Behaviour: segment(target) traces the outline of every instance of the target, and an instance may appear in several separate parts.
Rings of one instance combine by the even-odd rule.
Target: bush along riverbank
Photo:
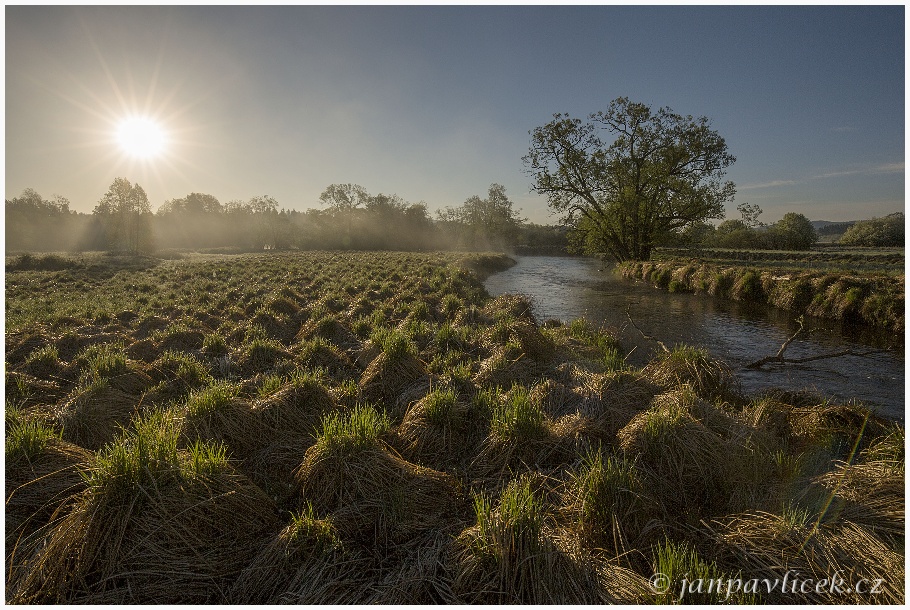
[[[732,369],[703,350],[682,346],[660,353],[641,369],[626,365],[616,336],[585,321],[538,323],[527,299],[513,294],[490,298],[476,274],[510,263],[505,257],[447,254],[310,252],[162,261],[124,267],[59,266],[7,272],[7,303],[5,440],[6,602],[37,604],[344,604],[865,603],[904,603],[904,428],[856,404],[833,403],[810,393],[743,394]]]
[[[619,273],[626,279],[646,281],[659,288],[674,292],[704,293],[715,297],[764,304],[806,315],[845,322],[866,324],[903,334],[905,326],[904,305],[904,276],[852,276],[814,272],[778,271],[745,267],[730,267],[698,263],[666,262],[629,262],[618,264]]]

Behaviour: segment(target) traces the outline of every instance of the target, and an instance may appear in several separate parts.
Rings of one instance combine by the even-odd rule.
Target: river
[[[484,283],[489,294],[520,293],[530,297],[537,320],[557,319],[565,322],[584,317],[617,333],[632,365],[641,366],[660,348],[653,340],[643,339],[641,332],[657,338],[669,347],[678,344],[701,346],[734,368],[745,392],[750,394],[768,389],[811,390],[838,401],[856,400],[884,415],[904,421],[904,340],[867,328],[846,328],[843,324],[814,319],[806,320],[806,330],[787,348],[786,357],[798,358],[830,353],[850,348],[860,352],[882,350],[867,356],[846,356],[800,364],[768,365],[759,370],[745,368],[747,364],[762,357],[776,354],[782,345],[798,328],[793,313],[766,306],[716,299],[706,295],[669,293],[646,284],[623,279],[601,260],[587,258],[516,256],[517,264],[508,270],[490,276]],[[640,332],[629,323],[629,316],[633,319]]]

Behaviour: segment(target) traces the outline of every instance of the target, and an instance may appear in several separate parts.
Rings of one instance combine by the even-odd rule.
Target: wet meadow
[[[6,260],[5,439],[7,603],[461,603],[647,603],[679,601],[682,579],[752,582],[736,590],[687,592],[684,601],[711,603],[904,603],[904,429],[855,403],[838,404],[803,391],[744,395],[731,368],[704,350],[678,345],[637,368],[626,363],[617,337],[587,321],[538,320],[522,295],[488,296],[481,279],[512,264],[500,254],[360,252],[284,252],[230,255],[173,252],[170,259],[105,255],[23,255]],[[839,574],[846,586],[791,591],[759,584],[787,575],[819,581]]]

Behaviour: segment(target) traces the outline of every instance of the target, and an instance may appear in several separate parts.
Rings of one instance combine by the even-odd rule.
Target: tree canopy
[[[897,212],[882,218],[876,218],[857,222],[846,231],[840,240],[840,244],[876,247],[895,246],[903,246],[905,233],[905,218],[903,212]]]
[[[93,214],[100,220],[106,231],[110,246],[132,252],[136,252],[147,246],[150,235],[149,220],[151,213],[150,203],[144,190],[138,183],[133,184],[124,178],[116,178],[95,208]]]
[[[662,235],[710,218],[723,218],[725,201],[732,200],[735,190],[733,182],[723,181],[726,168],[735,161],[722,137],[710,127],[708,119],[680,115],[665,107],[653,112],[648,105],[632,102],[627,98],[616,98],[607,111],[590,115],[587,123],[560,113],[551,122],[533,130],[530,151],[523,159],[533,179],[533,190],[547,196],[551,209],[563,214],[563,222],[574,226],[576,244],[588,253],[610,254],[618,260],[648,260],[655,241]]]
[[[809,250],[818,240],[818,235],[808,218],[802,214],[790,212],[784,215],[782,219],[770,227],[770,240],[778,249],[787,250]]]
[[[450,206],[436,213],[438,219],[454,233],[462,246],[477,249],[501,248],[514,243],[524,219],[519,217],[520,210],[513,209],[513,203],[508,197],[504,186],[495,183],[490,185],[485,199],[475,195],[466,200],[462,206],[455,208]]]

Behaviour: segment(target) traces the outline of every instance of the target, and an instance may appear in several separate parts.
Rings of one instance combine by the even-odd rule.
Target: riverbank
[[[846,275],[823,272],[763,269],[752,266],[734,266],[702,263],[697,261],[672,260],[661,262],[625,262],[618,265],[619,273],[626,279],[643,280],[659,288],[674,292],[704,293],[719,298],[759,303],[794,312],[795,316],[806,315],[848,323],[868,324],[902,335],[905,329],[904,308],[904,276],[866,275]]]
[[[683,577],[754,581],[794,574],[813,580],[849,575],[849,585],[878,582],[877,594],[863,593],[863,602],[903,603],[904,428],[854,404],[838,404],[803,391],[744,395],[734,372],[705,351],[681,346],[631,368],[615,335],[585,321],[540,323],[526,298],[505,295],[491,299],[473,270],[508,265],[502,258],[457,254],[306,252],[170,261],[101,271],[58,264],[54,270],[7,270],[7,308],[13,315],[6,337],[6,520],[7,601],[14,603],[561,603],[651,603],[678,599]],[[684,593],[687,602],[856,602],[857,594],[833,589],[708,591]],[[667,574],[669,588],[655,587],[654,573]]]

